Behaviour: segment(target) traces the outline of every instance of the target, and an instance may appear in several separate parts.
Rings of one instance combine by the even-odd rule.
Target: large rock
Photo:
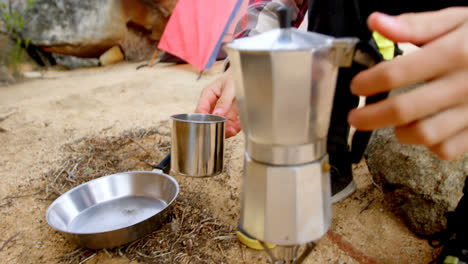
[[[382,186],[386,196],[396,204],[411,229],[419,235],[430,235],[444,230],[447,225],[446,212],[454,211],[461,196],[465,178],[468,174],[468,154],[454,162],[442,161],[424,147],[412,145],[406,145],[400,144],[394,135],[393,129],[387,128],[374,132],[365,154],[368,167],[376,182]]]
[[[25,28],[23,32],[24,37],[30,39],[31,43],[38,46],[43,46],[46,51],[86,57],[94,57],[98,56],[108,49],[117,44],[120,39],[124,38],[126,31],[126,26],[122,19],[119,1],[109,0],[37,0],[33,6],[26,13],[26,21]]]
[[[136,36],[127,32],[131,31],[137,31],[151,41],[145,44],[147,47],[160,37],[177,0],[45,0],[36,0],[35,4],[25,12],[25,27],[23,31],[23,37],[29,39],[33,45],[40,46],[46,51],[82,57],[97,57],[110,48],[121,43],[130,43],[127,38]],[[135,48],[141,50],[142,46],[126,45],[127,49]]]
[[[81,58],[69,55],[57,54],[53,54],[53,58],[54,58],[57,65],[65,66],[68,69],[74,69],[88,67],[95,67],[100,65],[99,59],[95,58]]]
[[[121,7],[125,21],[127,22],[127,26],[137,26],[137,30],[148,31],[150,40],[159,41],[169,18],[178,0],[121,0]]]

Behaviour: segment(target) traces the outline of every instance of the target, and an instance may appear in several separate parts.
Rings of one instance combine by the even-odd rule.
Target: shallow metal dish
[[[84,247],[93,248],[111,248],[125,244],[143,236],[159,228],[166,215],[168,207],[173,203],[179,192],[179,186],[175,179],[159,170],[151,171],[140,171],[119,173],[102,177],[85,183],[74,188],[62,195],[53,202],[47,210],[46,217],[48,224],[55,229],[64,233],[74,242]]]

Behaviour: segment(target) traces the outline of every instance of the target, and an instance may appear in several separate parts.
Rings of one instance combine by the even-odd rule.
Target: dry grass
[[[222,222],[214,217],[206,207],[206,198],[202,193],[188,192],[181,184],[179,197],[170,209],[166,223],[161,228],[146,236],[127,245],[109,250],[101,250],[109,257],[125,256],[131,260],[136,260],[148,263],[220,263],[227,260],[223,252],[238,243],[235,237],[235,227]],[[44,176],[46,184],[45,191],[47,200],[52,200],[75,186],[96,178],[118,172],[133,170],[150,170],[169,152],[170,142],[170,130],[167,122],[163,122],[156,127],[124,132],[117,136],[81,138],[63,146],[62,150],[66,156],[58,170],[51,171]],[[59,258],[62,263],[81,263],[95,257],[99,251],[79,248]]]

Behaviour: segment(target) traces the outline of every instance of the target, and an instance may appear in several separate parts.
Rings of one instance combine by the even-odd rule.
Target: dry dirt
[[[193,111],[201,89],[220,73],[220,64],[197,81],[197,74],[190,66],[184,65],[175,66],[163,65],[136,70],[137,64],[122,63],[112,66],[71,71],[47,71],[41,79],[30,80],[0,89],[0,263],[123,263],[170,263],[162,259],[144,257],[153,252],[147,247],[145,252],[135,253],[136,244],[108,251],[80,249],[48,226],[45,220],[45,212],[57,194],[78,183],[69,182],[58,190],[49,187],[51,173],[56,173],[68,166],[65,162],[78,155],[64,145],[77,147],[84,142],[89,145],[91,139],[102,140],[118,137],[125,137],[125,131],[149,130],[160,127],[169,130],[169,115]],[[306,263],[427,263],[438,253],[428,245],[426,240],[416,237],[392,211],[379,189],[373,186],[365,162],[354,167],[358,190],[351,197],[333,206],[334,217],[330,232],[320,240]],[[247,249],[239,244],[232,236],[239,214],[239,199],[242,174],[243,134],[227,140],[225,173],[211,178],[176,178],[180,183],[184,201],[206,209],[203,216],[214,220],[223,227],[227,237],[222,246],[212,241],[199,250],[181,248],[176,263],[243,263],[267,263],[264,253]],[[109,168],[97,167],[95,177],[120,170],[152,169],[149,165],[161,159],[167,151],[168,133],[150,138],[137,137],[138,144],[131,142],[124,148],[119,146],[116,151],[120,156]],[[199,244],[195,237],[190,246]],[[164,235],[153,235],[164,240]]]

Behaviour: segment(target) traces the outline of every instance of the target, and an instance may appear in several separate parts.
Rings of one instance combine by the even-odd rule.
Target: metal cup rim
[[[169,117],[173,120],[181,122],[194,123],[204,124],[223,123],[227,121],[225,117],[217,115],[210,114],[192,113],[185,113],[181,114],[176,114]]]

